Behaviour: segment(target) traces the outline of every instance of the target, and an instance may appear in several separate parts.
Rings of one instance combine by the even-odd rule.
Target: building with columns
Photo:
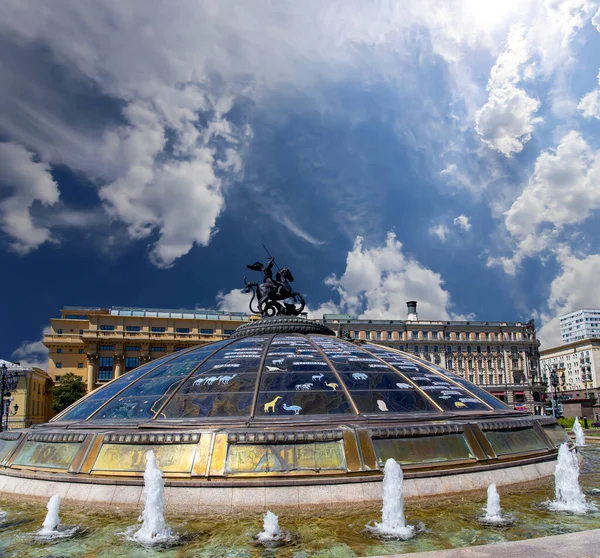
[[[579,340],[556,347],[542,350],[540,354],[541,368],[544,376],[548,382],[552,371],[556,371],[558,380],[557,393],[559,399],[572,399],[587,398],[594,395],[596,399],[600,400],[600,337]]]
[[[540,371],[539,358],[539,344],[533,322],[435,321],[419,320],[415,301],[409,301],[408,306],[408,316],[406,320],[379,320],[357,319],[345,314],[325,314],[322,321],[339,335],[359,340],[367,340],[408,352],[448,369],[483,388],[510,405],[524,405],[537,414],[543,414],[546,387]]]
[[[244,313],[224,312],[209,310],[181,310],[114,307],[110,309],[66,306],[61,311],[61,317],[50,319],[50,331],[45,334],[43,342],[49,351],[48,375],[58,384],[62,375],[69,372],[79,375],[89,391],[147,362],[178,350],[227,338],[241,324],[254,318]]]

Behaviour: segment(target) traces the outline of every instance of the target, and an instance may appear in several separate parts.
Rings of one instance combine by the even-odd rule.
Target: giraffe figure
[[[275,412],[275,407],[279,399],[283,399],[282,398],[281,396],[276,396],[273,400],[268,402],[264,404],[264,412],[266,413],[271,411]]]

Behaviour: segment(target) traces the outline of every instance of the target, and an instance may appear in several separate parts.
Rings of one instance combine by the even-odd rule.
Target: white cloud
[[[10,193],[0,204],[0,226],[3,232],[12,237],[11,248],[20,254],[25,255],[51,239],[51,233],[49,229],[35,224],[30,210],[36,201],[47,207],[56,204],[59,199],[59,193],[58,186],[51,176],[49,165],[43,162],[36,162],[33,154],[21,145],[11,142],[0,143],[0,188],[7,189]]]
[[[444,289],[441,275],[425,267],[413,258],[403,253],[402,245],[396,238],[395,234],[390,232],[383,246],[366,248],[361,237],[356,238],[353,248],[348,254],[344,273],[339,277],[332,275],[325,282],[335,289],[340,297],[339,308],[344,312],[364,318],[385,319],[398,319],[406,314],[406,300],[417,300],[419,304],[419,314],[422,319],[445,320],[454,316],[451,310],[450,294]]]
[[[591,11],[595,7],[595,2],[588,0],[544,0],[544,5],[546,9],[550,26],[558,30],[562,36],[561,46],[566,46],[576,33],[578,29],[582,28],[586,23]]]
[[[587,94],[582,98],[577,108],[581,111],[584,117],[589,118],[593,118],[600,119],[600,87]],[[600,83],[600,74],[599,72],[598,77],[599,85]]]
[[[489,258],[488,265],[501,265],[508,274],[514,275],[524,258],[538,254],[555,246],[557,242],[557,236],[566,226],[584,222],[600,205],[600,151],[593,151],[579,133],[572,130],[562,138],[556,150],[551,150],[541,153],[535,163],[533,173],[522,192],[505,214],[505,224],[511,240],[516,244],[512,257]]]
[[[303,229],[293,221],[290,217],[286,215],[282,215],[277,212],[273,217],[277,221],[293,234],[298,237],[313,245],[321,245],[325,244],[325,241],[320,240],[315,237]]]
[[[449,232],[449,230],[447,226],[443,224],[439,224],[430,228],[429,229],[429,233],[436,236],[441,240],[439,241],[445,242],[447,236]]]
[[[562,344],[558,317],[582,308],[600,308],[600,283],[598,279],[600,275],[600,254],[594,254],[580,259],[571,253],[567,247],[563,246],[558,250],[558,259],[561,265],[561,271],[551,283],[550,294],[548,301],[548,312],[542,314],[542,326],[539,331],[538,336],[543,344],[543,348],[553,347]]]
[[[598,10],[591,20],[593,25],[596,27],[597,31],[599,31],[600,33],[600,8],[598,8]]]
[[[11,359],[19,362],[21,366],[28,367],[36,367],[47,371],[48,359],[48,350],[42,343],[43,338],[38,341],[24,341],[11,355]],[[49,333],[51,328],[46,326],[43,330],[43,334]]]
[[[239,312],[249,312],[249,305],[252,295],[249,293],[244,293],[242,289],[233,289],[229,292],[219,291],[216,298],[217,300],[217,308],[222,311]]]
[[[461,214],[454,219],[453,223],[459,227],[461,229],[466,232],[468,232],[471,230],[472,226],[470,222],[470,218],[469,217],[464,215],[465,214]]]
[[[509,32],[505,49],[498,57],[495,65],[491,71],[487,87],[489,94],[488,102],[475,114],[475,129],[482,139],[489,147],[498,151],[507,157],[522,150],[525,143],[530,140],[534,127],[542,119],[534,117],[534,113],[539,109],[540,102],[527,94],[524,89],[518,88],[517,84],[523,79],[524,73],[528,70],[526,66],[530,59],[529,47],[527,43],[525,28],[521,25],[513,25]]]

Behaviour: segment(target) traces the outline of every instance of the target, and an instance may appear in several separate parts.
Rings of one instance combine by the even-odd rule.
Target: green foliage
[[[560,425],[564,428],[570,431],[573,427],[575,418],[573,417],[569,417],[567,418],[559,418],[558,421]]]
[[[67,373],[61,376],[59,385],[53,388],[53,396],[52,409],[55,414],[60,412],[82,397],[86,392],[86,388],[80,377],[72,373]]]

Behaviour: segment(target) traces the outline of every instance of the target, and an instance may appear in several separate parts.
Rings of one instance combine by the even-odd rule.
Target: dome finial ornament
[[[295,280],[288,267],[279,268],[263,243],[262,245],[270,258],[265,266],[260,261],[246,266],[251,270],[261,272],[265,275],[262,283],[248,282],[244,276],[245,287],[244,292],[253,292],[249,305],[250,311],[255,314],[259,314],[263,317],[271,317],[280,315],[289,316],[299,316],[305,308],[305,301],[301,294],[292,290],[290,283]],[[274,265],[278,269],[273,279],[272,269]],[[257,301],[257,308],[252,307],[255,297]]]

